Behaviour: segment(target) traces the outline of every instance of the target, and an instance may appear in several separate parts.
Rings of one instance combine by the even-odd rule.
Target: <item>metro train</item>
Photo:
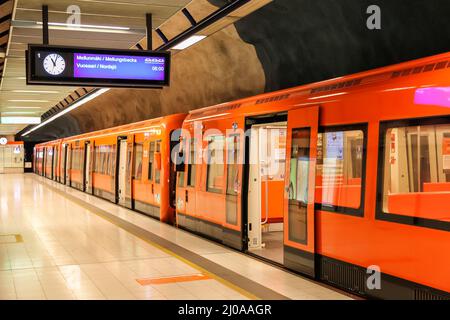
[[[366,297],[385,299],[450,299],[450,162],[450,52],[405,63],[191,111],[187,114],[179,114],[40,144],[35,146],[34,165],[36,173],[111,201],[313,278]]]

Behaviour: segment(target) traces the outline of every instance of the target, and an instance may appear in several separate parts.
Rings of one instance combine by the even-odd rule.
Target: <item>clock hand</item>
[[[53,63],[56,68],[56,58],[54,61],[51,57],[51,60]]]

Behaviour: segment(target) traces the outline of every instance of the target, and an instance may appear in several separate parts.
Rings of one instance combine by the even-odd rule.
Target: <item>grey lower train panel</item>
[[[235,231],[216,224],[183,214],[177,213],[177,221],[178,227],[185,229],[192,232],[206,237],[238,250],[243,250],[243,245],[242,236],[241,232]]]
[[[134,210],[157,219],[160,220],[160,208],[161,207],[150,204],[135,200],[134,201]]]
[[[287,268],[303,274],[307,275],[311,277],[315,277],[315,254],[300,250],[288,246],[284,246],[284,266]]]
[[[115,195],[112,193],[101,189],[95,188],[94,189],[94,195],[112,202],[115,203]]]
[[[379,287],[373,275],[373,271],[368,272],[366,268],[331,258],[322,256],[316,256],[319,261],[318,266],[318,279],[352,293],[376,299],[399,300],[450,300],[450,293],[439,290],[400,278],[381,272],[379,275]]]

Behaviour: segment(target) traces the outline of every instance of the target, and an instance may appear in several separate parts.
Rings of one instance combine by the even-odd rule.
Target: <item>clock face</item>
[[[54,53],[53,53],[46,56],[43,63],[43,66],[46,72],[52,75],[59,75],[65,70],[66,64],[64,59],[61,55]]]

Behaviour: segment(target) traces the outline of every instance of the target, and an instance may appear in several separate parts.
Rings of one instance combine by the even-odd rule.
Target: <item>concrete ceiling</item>
[[[27,86],[25,75],[25,51],[29,43],[42,44],[42,28],[40,24],[42,16],[41,9],[44,4],[49,6],[49,23],[66,23],[69,15],[66,11],[69,6],[76,5],[81,9],[81,25],[88,25],[118,27],[127,27],[129,30],[84,30],[62,26],[50,26],[49,34],[50,44],[57,45],[84,46],[91,47],[129,49],[145,37],[145,12],[153,13],[153,27],[157,28],[192,1],[188,0],[18,0],[14,1],[10,0],[0,6],[2,17],[12,13],[12,19],[6,25],[0,24],[0,28],[10,31],[7,38],[0,40],[8,44],[3,69],[3,74],[0,86],[0,111],[3,116],[39,116],[71,95],[77,97],[87,92],[73,87],[39,86]],[[23,129],[26,125],[10,125],[0,124],[0,135],[14,134]]]

